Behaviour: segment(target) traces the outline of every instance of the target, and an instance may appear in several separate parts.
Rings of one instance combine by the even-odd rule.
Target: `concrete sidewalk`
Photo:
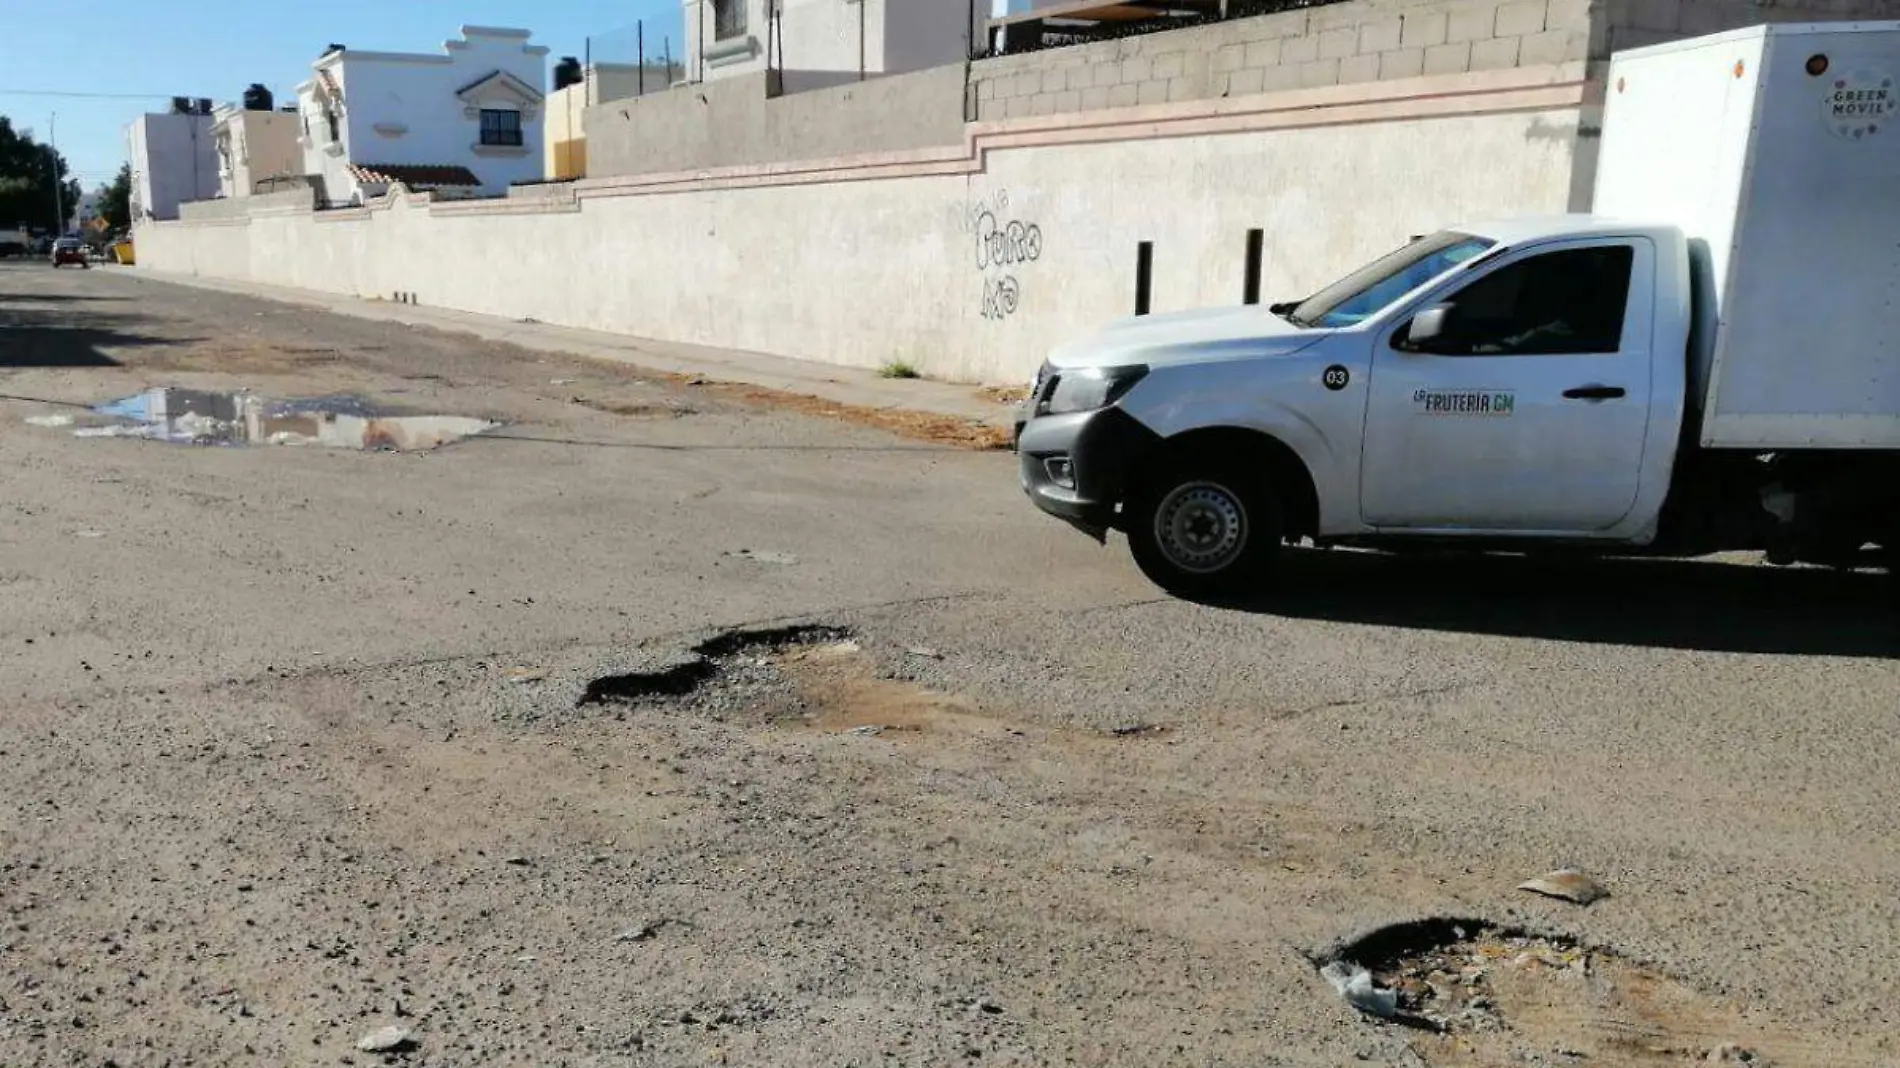
[[[711,381],[741,384],[820,398],[835,403],[885,410],[930,413],[1003,428],[1012,423],[1013,406],[984,397],[977,386],[918,379],[887,379],[870,370],[756,353],[653,340],[446,309],[334,295],[292,288],[209,279],[141,268],[118,272],[143,282],[189,286],[284,302],[364,319],[395,322],[463,333],[540,352],[569,354],[622,363],[657,372],[702,376]]]

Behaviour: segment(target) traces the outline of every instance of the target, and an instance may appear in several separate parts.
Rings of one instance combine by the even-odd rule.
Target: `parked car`
[[[1124,530],[1138,565],[1163,588],[1196,595],[1226,590],[1262,574],[1284,539],[1391,549],[1430,543],[1517,550],[1563,546],[1602,553],[1690,556],[1728,550],[1764,550],[1769,562],[1856,566],[1866,545],[1900,548],[1900,397],[1894,375],[1900,306],[1891,296],[1900,214],[1891,209],[1900,140],[1872,136],[1890,107],[1883,71],[1900,66],[1900,22],[1768,27],[1619,53],[1610,66],[1593,215],[1462,226],[1421,238],[1300,302],[1135,318],[1055,350],[1037,378],[1019,434],[1020,482],[1038,507],[1095,535]]]
[[[89,269],[87,251],[84,245],[76,239],[62,238],[55,242],[51,254],[52,263],[55,268],[69,264],[76,264]]]

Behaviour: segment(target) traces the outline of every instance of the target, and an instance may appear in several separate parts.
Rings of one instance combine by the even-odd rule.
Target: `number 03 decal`
[[[1349,384],[1350,376],[1348,369],[1342,365],[1335,364],[1327,367],[1322,373],[1322,383],[1328,389],[1334,391],[1342,390]]]

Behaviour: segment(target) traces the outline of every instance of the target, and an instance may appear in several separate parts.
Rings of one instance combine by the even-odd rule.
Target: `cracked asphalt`
[[[37,264],[0,267],[0,986],[0,1064],[1203,1065],[1750,1063],[1874,1066],[1899,1062],[1900,796],[1900,629],[1875,576],[1767,568],[1752,560],[1575,562],[1441,555],[1293,554],[1281,589],[1244,603],[1212,607],[1159,597],[1125,558],[1035,514],[1016,488],[1011,457],[921,443],[612,366],[96,270],[57,273]],[[1358,1016],[1313,969],[1330,947],[1378,925],[1431,916],[1476,917],[1573,941],[1618,962],[1584,985],[1537,987],[1495,1035],[1435,1035]],[[302,397],[355,394],[387,408],[499,420],[495,433],[419,455],[102,440],[30,423],[163,384]],[[747,648],[680,701],[576,702],[592,680],[664,667],[724,630],[794,623],[841,627],[821,649]],[[1513,890],[1525,878],[1568,864],[1594,874],[1612,895],[1587,909]],[[407,1038],[390,1052],[360,1051],[357,1040],[392,1025]]]

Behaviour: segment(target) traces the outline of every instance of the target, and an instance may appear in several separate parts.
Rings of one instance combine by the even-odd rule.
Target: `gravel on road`
[[[1752,560],[1574,562],[1468,556],[1295,552],[1276,592],[1217,607],[1159,597],[1125,559],[1036,514],[1019,496],[1010,455],[945,447],[613,366],[221,293],[35,266],[0,266],[0,767],[0,1065],[946,1065],[1881,1065],[1899,1062],[1900,892],[1900,634],[1872,576],[1762,566]],[[326,398],[500,423],[480,436],[413,453],[75,437],[93,406],[157,386]],[[1557,868],[1585,872],[1609,894],[1586,905],[1517,888]],[[1348,1000],[1322,972],[1358,969],[1383,997]]]

